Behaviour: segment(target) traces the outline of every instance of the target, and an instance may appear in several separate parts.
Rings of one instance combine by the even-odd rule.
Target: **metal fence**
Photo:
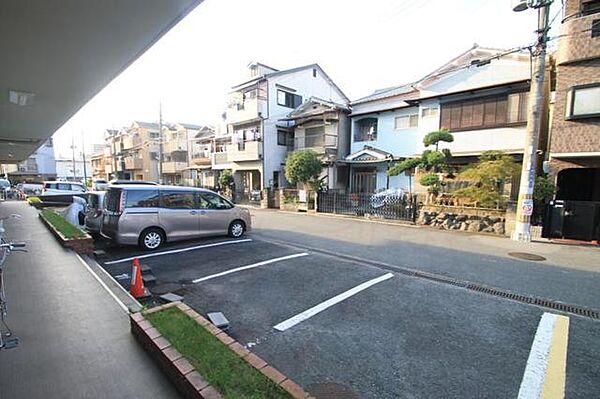
[[[324,192],[319,192],[317,198],[317,212],[370,217],[384,219],[409,221],[414,223],[418,215],[418,209],[416,196],[401,195],[354,193],[347,193],[331,190]]]

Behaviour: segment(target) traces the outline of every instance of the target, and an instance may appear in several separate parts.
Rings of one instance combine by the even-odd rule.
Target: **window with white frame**
[[[295,108],[302,104],[302,96],[296,94],[281,90],[277,90],[277,103],[278,105],[290,108]]]
[[[400,116],[395,118],[395,124],[394,122],[395,130],[414,128],[418,127],[418,114],[409,114],[411,115]]]
[[[574,86],[567,92],[566,109],[566,119],[573,119],[591,117],[600,117],[600,84],[592,84],[590,85]]]
[[[423,118],[430,117],[437,117],[439,113],[439,108],[435,107],[426,107],[421,109],[421,115]]]

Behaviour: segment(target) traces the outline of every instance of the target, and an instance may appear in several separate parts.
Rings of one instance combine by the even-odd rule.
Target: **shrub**
[[[456,190],[452,193],[455,197],[462,198],[468,198],[476,202],[481,207],[497,207],[505,204],[506,199],[501,192],[502,183],[515,177],[520,172],[520,166],[514,161],[513,157],[500,151],[487,151],[481,155],[478,162],[463,169],[458,175],[459,180],[470,181],[470,186]]]
[[[221,173],[219,177],[219,182],[220,186],[224,188],[227,187],[231,186],[234,180],[231,170],[227,169],[226,169],[221,172]]]
[[[300,183],[305,184],[316,181],[322,170],[322,165],[317,153],[311,150],[304,150],[300,151],[294,151],[286,158],[285,165],[285,178],[292,183]]]

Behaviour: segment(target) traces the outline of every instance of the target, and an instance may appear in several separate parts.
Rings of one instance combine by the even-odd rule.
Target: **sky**
[[[116,78],[54,134],[56,157],[69,157],[72,136],[80,149],[83,137],[88,148],[94,143],[102,143],[105,130],[130,125],[133,120],[158,121],[160,103],[165,121],[200,124],[216,124],[225,108],[225,100],[230,87],[247,79],[247,63],[257,61],[278,69],[285,69],[317,62],[352,101],[377,89],[414,81],[439,67],[477,43],[482,46],[507,49],[533,43],[538,15],[532,10],[517,13],[512,11],[513,0],[205,0],[201,4],[120,75]],[[560,1],[555,1],[549,17],[557,16],[553,25],[560,24]]]

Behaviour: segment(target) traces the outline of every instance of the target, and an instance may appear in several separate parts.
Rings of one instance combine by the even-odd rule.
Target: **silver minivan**
[[[191,187],[172,186],[112,185],[107,188],[104,203],[103,218],[101,230],[102,235],[115,241],[120,244],[131,245],[138,245],[144,249],[151,250],[158,248],[165,242],[182,240],[204,236],[219,235],[228,235],[237,239],[252,228],[250,214],[247,209],[237,207],[228,200],[209,190]]]

